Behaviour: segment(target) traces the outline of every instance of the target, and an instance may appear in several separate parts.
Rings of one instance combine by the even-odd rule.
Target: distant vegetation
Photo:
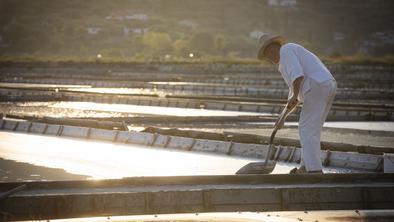
[[[159,62],[201,62],[234,61],[256,63],[255,57],[258,47],[256,33],[262,32],[281,33],[288,37],[290,41],[300,43],[322,56],[329,57],[329,61],[341,62],[360,61],[372,61],[391,63],[394,43],[390,45],[391,26],[390,21],[394,1],[380,0],[363,2],[352,0],[345,1],[333,0],[317,0],[313,1],[298,0],[296,6],[271,6],[267,0],[113,0],[33,0],[0,0],[0,59],[4,61],[8,60],[73,61],[84,61]]]
[[[233,59],[221,57],[206,57],[197,59],[197,58],[192,59],[188,58],[175,58],[164,60],[158,60],[136,59],[133,57],[126,58],[114,57],[106,57],[101,59],[85,57],[68,56],[18,56],[14,57],[10,56],[0,56],[0,65],[13,64],[23,64],[30,65],[39,64],[46,65],[50,64],[63,65],[71,65],[92,64],[112,65],[117,64],[121,65],[134,64],[208,64],[245,64],[243,65],[251,64],[270,65],[268,62],[245,58],[233,58]],[[325,64],[361,65],[387,65],[394,66],[394,56],[375,56],[355,55],[353,56],[327,57],[321,57],[321,58]]]

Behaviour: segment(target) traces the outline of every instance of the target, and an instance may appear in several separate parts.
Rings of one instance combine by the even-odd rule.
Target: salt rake
[[[276,133],[278,129],[276,128],[275,128],[272,133],[270,139],[268,151],[264,162],[252,162],[244,166],[237,171],[236,174],[267,174],[271,173],[274,169],[276,165],[276,161],[273,161],[269,160],[271,155],[271,150],[275,149],[274,148],[273,141]]]
[[[274,169],[276,165],[276,161],[272,161],[270,160],[271,152],[275,149],[274,144],[273,144],[276,133],[278,129],[276,126],[271,134],[268,149],[268,151],[264,162],[252,162],[244,166],[237,171],[236,174],[267,174],[271,173]],[[291,110],[287,108],[287,105],[282,112],[278,120],[278,121],[282,121],[280,120],[287,117],[287,116],[291,111]]]

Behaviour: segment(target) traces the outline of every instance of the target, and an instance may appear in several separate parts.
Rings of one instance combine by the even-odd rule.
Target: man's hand
[[[301,83],[303,82],[304,78],[304,76],[301,76],[297,78],[293,81],[292,90],[293,94],[290,98],[287,103],[287,109],[289,110],[293,110],[295,108],[299,101],[298,102],[298,98],[297,100],[300,91]]]
[[[285,120],[287,117],[294,109],[297,105],[299,101],[298,102],[297,96],[292,96],[288,101],[288,102],[285,108],[282,112],[281,116],[279,118],[276,122],[274,126],[275,128],[279,130],[279,129],[283,128]]]
[[[294,95],[288,100],[287,104],[287,108],[288,110],[292,110],[297,106],[298,102],[299,102],[297,97],[299,96],[297,95],[298,96]]]
[[[279,118],[276,122],[274,126],[274,128],[278,129],[278,130],[282,128],[283,128],[284,124],[285,120],[284,122],[285,118]]]

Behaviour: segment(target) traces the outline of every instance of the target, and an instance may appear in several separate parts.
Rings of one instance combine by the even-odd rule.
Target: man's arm
[[[298,97],[300,90],[302,81],[304,80],[304,76],[300,76],[293,81],[293,94],[289,99],[286,105],[286,112],[281,115],[281,119],[280,117],[275,124],[275,127],[279,129],[283,127],[285,120],[290,113],[294,111],[298,103]]]
[[[291,98],[288,100],[287,105],[288,109],[293,110],[296,106],[298,103],[298,97],[300,90],[302,81],[304,80],[304,76],[301,76],[297,78],[293,81],[292,87],[293,89],[293,94]]]

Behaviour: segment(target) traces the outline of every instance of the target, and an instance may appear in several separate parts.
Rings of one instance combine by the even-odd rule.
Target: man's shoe
[[[289,173],[290,174],[303,174],[307,173],[306,170],[307,169],[303,166],[299,167],[301,168],[297,168],[297,167],[292,169]]]
[[[306,171],[306,168],[303,166],[299,167],[301,168],[294,168],[288,173],[291,174],[323,174],[323,171],[322,170],[314,171]]]

